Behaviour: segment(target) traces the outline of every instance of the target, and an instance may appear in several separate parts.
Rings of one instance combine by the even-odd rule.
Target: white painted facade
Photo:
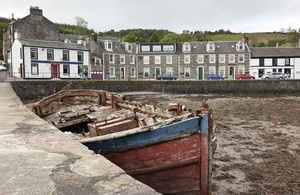
[[[290,64],[289,66],[285,66],[285,59],[278,59],[278,62],[277,66],[272,66],[272,59],[264,59],[264,66],[259,66],[259,59],[251,59],[250,62],[250,74],[256,77],[256,79],[260,79],[259,74],[260,72],[264,72],[260,74],[265,74],[271,72],[281,72],[285,73],[290,74],[291,77],[290,78],[296,79],[300,79],[300,58],[289,58],[290,60]]]
[[[16,39],[12,45],[11,56],[11,75],[17,78],[32,79],[73,79],[90,78],[90,73],[91,69],[90,64],[90,52],[85,46],[76,44],[72,44],[60,42],[50,42],[34,40],[28,40]],[[62,54],[65,53],[65,56]]]
[[[300,48],[253,48],[251,49],[252,55],[250,61],[250,74],[256,77],[256,79],[260,79],[261,75],[271,72],[281,72],[285,73],[289,75],[291,79],[300,79]]]

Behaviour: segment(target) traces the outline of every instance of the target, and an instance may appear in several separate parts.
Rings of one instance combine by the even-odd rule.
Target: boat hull
[[[112,162],[124,170],[130,175],[136,179],[148,185],[157,191],[163,194],[209,194],[210,188],[210,175],[209,171],[211,166],[209,158],[211,150],[211,142],[209,132],[210,115],[206,114],[199,117],[195,117],[191,118],[155,129],[140,132],[120,137],[95,141],[84,141],[83,144],[98,153],[103,155]]]

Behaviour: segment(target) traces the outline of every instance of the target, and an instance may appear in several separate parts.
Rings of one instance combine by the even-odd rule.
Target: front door
[[[235,68],[233,67],[229,67],[229,79],[234,79],[235,77]]]
[[[203,67],[198,67],[198,80],[203,80]]]
[[[58,79],[60,74],[60,70],[59,72],[60,69],[60,65],[59,62],[52,62],[51,65],[51,79]]]
[[[160,73],[161,75],[161,68],[159,67],[155,67],[155,79]]]
[[[126,68],[122,67],[120,69],[120,78],[121,80],[125,79],[125,69]]]
[[[258,70],[259,76],[259,78],[263,77],[261,76],[265,74],[265,70],[264,69],[260,69]]]

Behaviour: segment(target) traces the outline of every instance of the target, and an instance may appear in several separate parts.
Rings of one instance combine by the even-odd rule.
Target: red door
[[[20,74],[20,78],[24,78],[23,73],[24,72],[23,68],[23,64],[21,62],[20,64],[19,72]]]
[[[60,73],[59,69],[60,70],[59,66],[60,67],[58,62],[52,62],[51,65],[51,79],[54,79],[59,78]]]

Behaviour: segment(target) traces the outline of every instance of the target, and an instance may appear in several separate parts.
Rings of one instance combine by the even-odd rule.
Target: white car
[[[0,64],[0,71],[7,71],[7,69],[6,65],[2,64]]]
[[[273,73],[269,73],[262,76],[261,79],[286,79],[288,78],[287,74],[280,72],[271,72]]]

